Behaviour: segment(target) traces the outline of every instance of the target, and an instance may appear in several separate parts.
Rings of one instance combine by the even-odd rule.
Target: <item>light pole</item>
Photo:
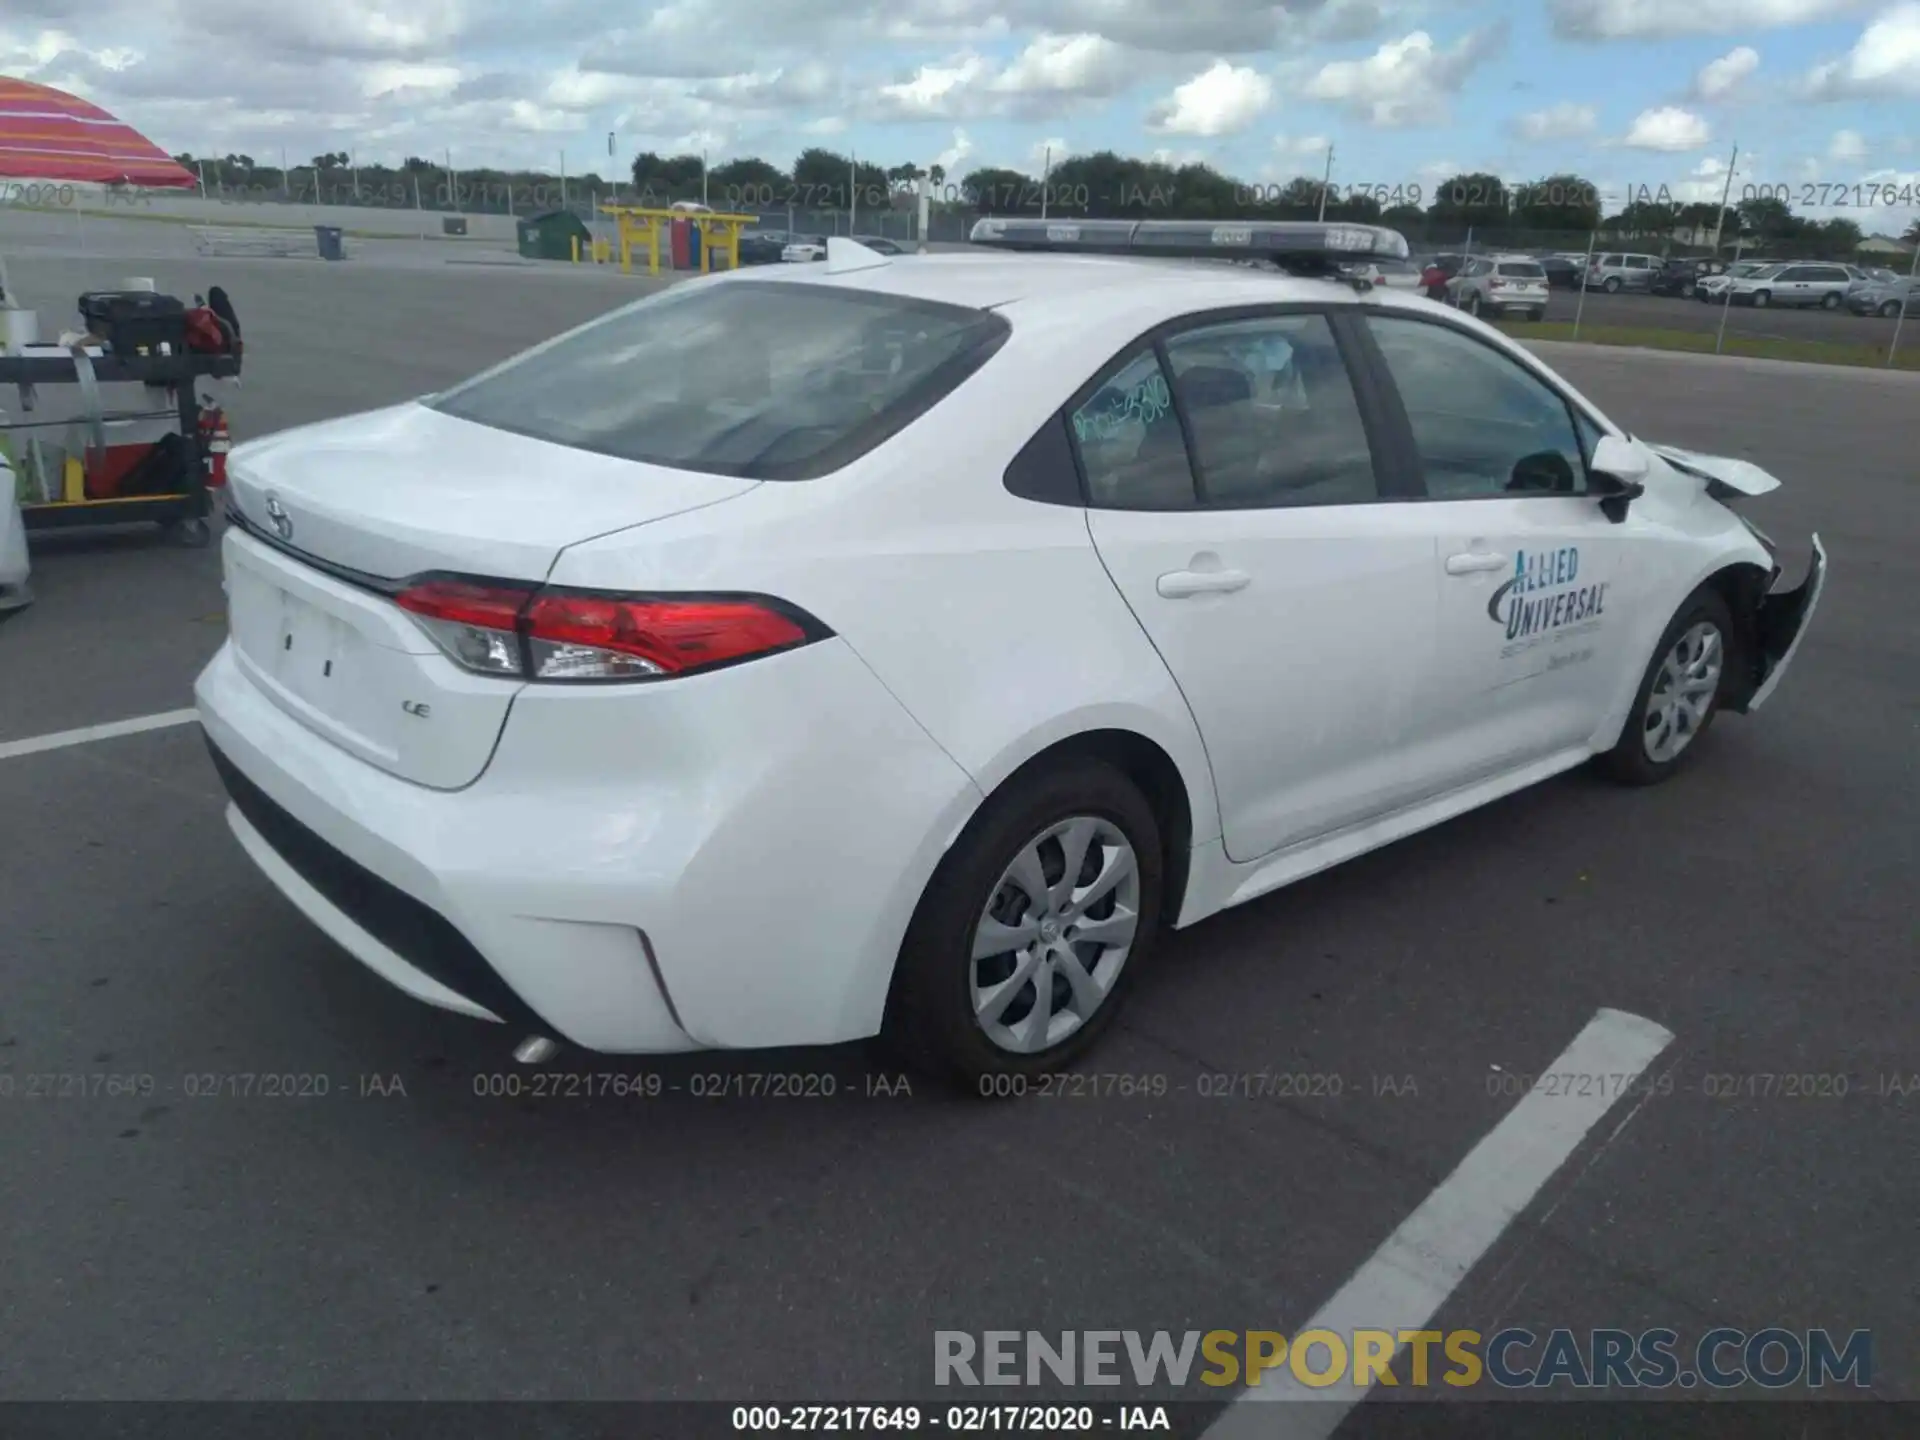
[[[1324,222],[1331,172],[1334,156],[1334,144],[1328,143],[1317,221]]]

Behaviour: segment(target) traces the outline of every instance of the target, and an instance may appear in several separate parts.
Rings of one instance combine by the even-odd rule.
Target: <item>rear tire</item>
[[[1618,294],[1622,287],[1622,281],[1617,277],[1610,277],[1601,285],[1604,292],[1610,294]]]
[[[1898,302],[1888,301],[1879,306],[1878,313],[1883,318],[1894,318],[1900,314],[1901,307]]]
[[[1152,808],[1134,784],[1109,764],[1074,759],[1047,773],[1017,778],[988,800],[949,851],[927,886],[902,944],[882,1034],[883,1043],[901,1062],[944,1082],[985,1095],[1010,1093],[993,1085],[999,1076],[1018,1082],[1062,1069],[1086,1052],[1113,1022],[1150,956],[1159,925],[1164,881],[1160,830]],[[1074,884],[1065,884],[1064,867],[1079,836],[1091,836]],[[978,956],[990,933],[1015,948]],[[1047,1024],[1039,1014],[1042,981],[1046,986]],[[1036,901],[1030,890],[1046,887],[1054,893]],[[1075,889],[1091,904],[1072,904]]]
[[[1545,320],[1546,311],[1542,308],[1527,312],[1529,320],[1537,323]]]
[[[1737,641],[1726,601],[1712,589],[1701,589],[1689,598],[1672,620],[1656,646],[1616,746],[1595,759],[1601,771],[1620,784],[1632,786],[1652,785],[1668,779],[1686,764],[1718,714],[1736,658]]]
[[[1821,308],[1827,310],[1837,310],[1842,302],[1842,298],[1837,292],[1830,292],[1822,299]]]

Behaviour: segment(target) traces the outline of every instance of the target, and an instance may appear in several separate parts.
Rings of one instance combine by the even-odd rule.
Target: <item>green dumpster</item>
[[[586,223],[572,211],[550,211],[523,219],[518,223],[518,253],[525,258],[569,261],[574,259],[576,239],[581,255],[587,254],[591,248],[592,232]]]

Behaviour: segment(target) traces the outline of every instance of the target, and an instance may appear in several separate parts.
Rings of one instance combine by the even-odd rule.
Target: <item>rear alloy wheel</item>
[[[1086,1051],[1113,1021],[1151,948],[1159,923],[1163,868],[1159,827],[1149,804],[1126,776],[1098,761],[1073,761],[1049,776],[1013,782],[990,799],[949,852],[922,898],[900,954],[884,1035],[903,1061],[986,1095],[1014,1093],[995,1077],[1033,1077],[1061,1069]]]
[[[1894,318],[1900,314],[1900,304],[1895,301],[1887,301],[1880,306],[1877,313],[1884,318]]]
[[[1769,291],[1760,290],[1753,293],[1751,300],[1752,305],[1757,308],[1766,308],[1770,303],[1771,297]]]
[[[1842,297],[1836,292],[1830,292],[1822,298],[1821,308],[1828,310],[1838,309],[1842,302]]]
[[[1690,298],[1694,296],[1696,292],[1696,288],[1694,284],[1690,282],[1683,282],[1680,291],[1681,298]]]
[[[1599,758],[1603,769],[1613,778],[1628,785],[1656,784],[1676,772],[1717,716],[1728,672],[1731,618],[1725,602],[1715,591],[1701,590],[1683,607],[1660,640],[1616,746]]]
[[[1528,312],[1528,317],[1531,321],[1538,322],[1544,321],[1546,313],[1544,308],[1537,308]]]
[[[1617,277],[1609,277],[1603,284],[1602,289],[1609,294],[1616,294],[1622,289],[1622,281]]]

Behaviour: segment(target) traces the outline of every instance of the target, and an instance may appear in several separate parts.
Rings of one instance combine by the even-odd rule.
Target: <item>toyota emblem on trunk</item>
[[[276,494],[269,493],[265,499],[266,512],[281,540],[290,541],[293,530],[292,520]]]

